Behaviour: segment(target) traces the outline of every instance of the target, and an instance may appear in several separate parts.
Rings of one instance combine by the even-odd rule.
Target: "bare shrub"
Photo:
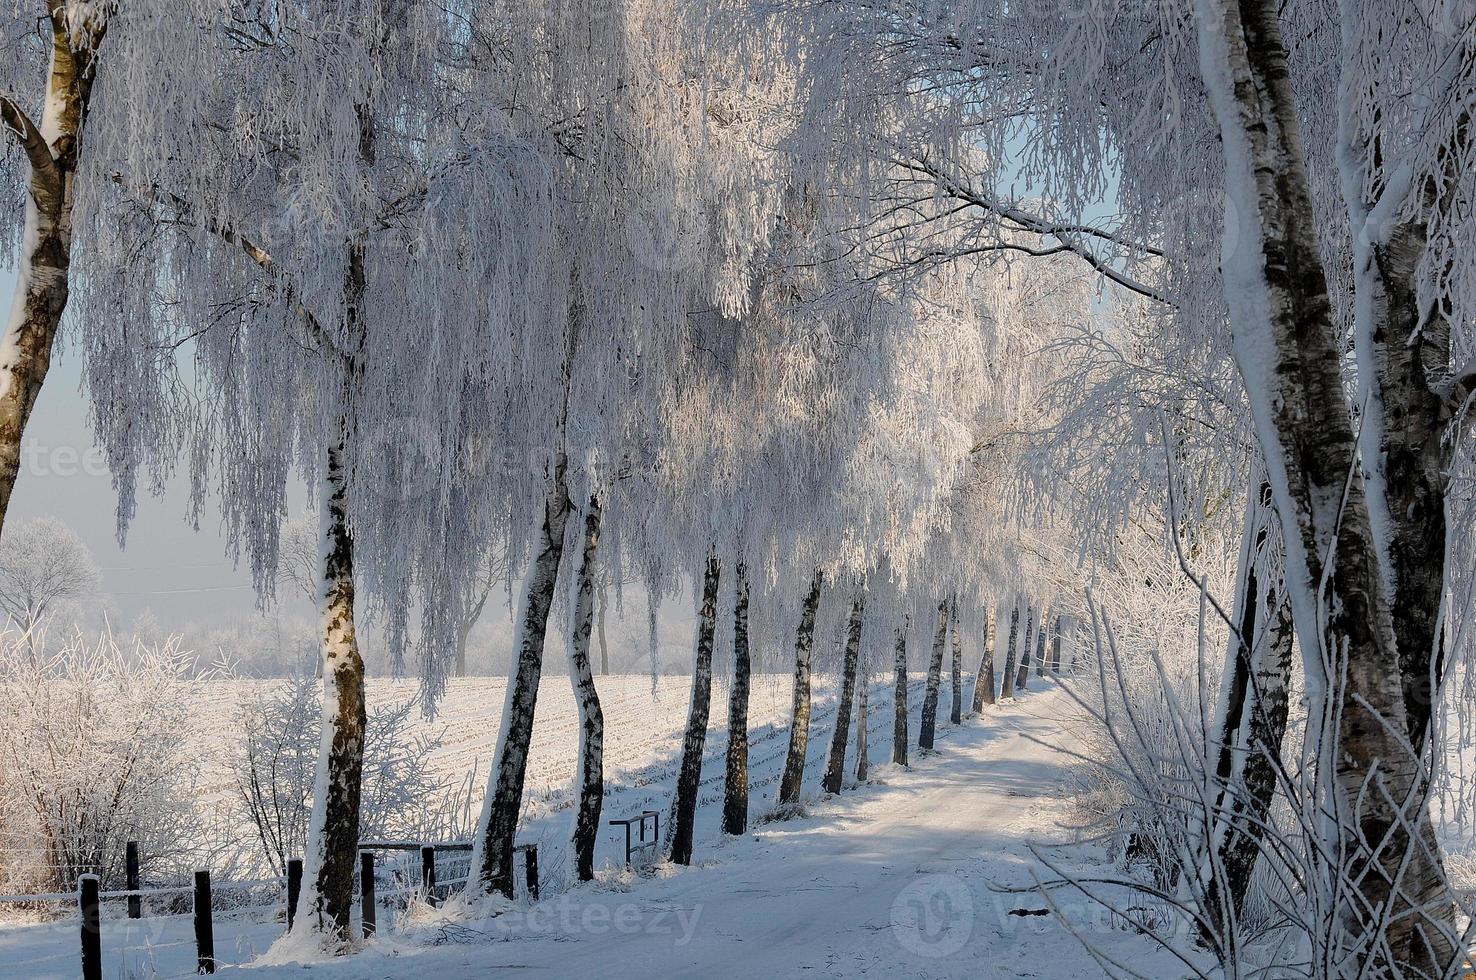
[[[170,640],[155,648],[138,642],[125,648],[107,631],[91,641],[79,631],[63,637],[55,654],[33,659],[31,638],[19,633],[0,633],[0,782],[0,888],[9,891],[64,891],[74,888],[79,874],[100,874],[105,888],[122,887],[125,842],[139,840],[144,866],[159,873],[187,863],[199,837],[192,801],[192,767],[185,754],[195,660]]]

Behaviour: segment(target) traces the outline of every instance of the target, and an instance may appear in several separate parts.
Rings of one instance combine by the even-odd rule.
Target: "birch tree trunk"
[[[933,642],[927,677],[927,683],[921,717],[919,745],[920,749],[929,750],[933,748],[934,742],[942,663],[946,641],[948,618],[948,603],[945,601],[939,605],[937,626]]]
[[[740,562],[736,565],[734,620],[734,677],[729,697],[728,732],[724,794],[723,832],[732,835],[740,835],[746,832],[749,798],[748,747],[748,714],[751,673],[748,627],[749,586],[745,564]]]
[[[719,582],[719,563],[715,554],[710,554],[704,575],[695,655],[693,682],[681,764],[669,822],[669,858],[675,864],[690,865],[693,848],[694,823],[701,777],[701,767],[710,710],[713,650],[716,624],[716,605]]]
[[[842,791],[847,741],[851,719],[851,706],[855,693],[857,666],[864,605],[864,598],[859,594],[853,603],[848,626],[840,690],[838,696],[836,720],[831,743],[827,767],[822,783],[825,792],[834,794]]]
[[[1460,184],[1458,169],[1471,158],[1470,105],[1463,105],[1440,149],[1444,181],[1417,185],[1398,174],[1377,188],[1366,187],[1364,173],[1343,177],[1354,241],[1355,284],[1368,300],[1354,338],[1361,355],[1362,459],[1375,478],[1367,489],[1373,499],[1374,533],[1387,542],[1390,598],[1410,739],[1422,751],[1446,663],[1442,619],[1448,541],[1446,499],[1458,439],[1450,435],[1451,422],[1464,417],[1476,380],[1472,364],[1452,372],[1451,323],[1442,303],[1421,301],[1416,277],[1428,245],[1429,230],[1423,221],[1393,216],[1418,198],[1421,213],[1448,217]],[[1443,55],[1454,65],[1462,64],[1463,54],[1450,50]]]
[[[823,577],[821,570],[817,569],[802,608],[801,618],[796,637],[796,652],[790,737],[778,802],[783,805],[797,800],[802,787],[808,740],[811,699],[810,665],[816,614]]]
[[[1454,906],[1427,808],[1428,780],[1418,753],[1409,750],[1404,678],[1388,666],[1401,660],[1343,387],[1339,339],[1317,247],[1306,162],[1276,5],[1272,0],[1199,0],[1201,61],[1226,148],[1227,185],[1236,199],[1236,251],[1224,272],[1234,336],[1283,530],[1289,595],[1308,673],[1312,712],[1308,737],[1316,751],[1330,820],[1325,822],[1322,852],[1336,856],[1345,897],[1336,904],[1343,936],[1329,951],[1339,973],[1445,976],[1456,964]]]
[[[1031,648],[1036,638],[1035,610],[1030,606],[1027,610],[1027,623],[1022,646],[1018,671],[1013,683],[1016,691],[1021,691],[1027,688],[1028,675],[1031,656]],[[1007,674],[1006,683],[1011,683],[1010,679]]]
[[[344,464],[345,447],[342,441],[328,449],[320,502],[321,568],[320,619],[324,686],[320,745],[315,770],[312,810],[304,860],[303,889],[299,896],[295,922],[339,939],[347,938],[354,896],[359,834],[363,752],[366,723],[363,661],[357,646],[354,613],[353,544],[347,516],[347,477]]]
[[[865,783],[869,777],[869,746],[868,723],[869,682],[870,674],[867,652],[861,651],[858,664],[856,738],[857,749],[855,771],[855,778],[858,783]]]
[[[604,724],[602,708],[592,675],[589,651],[593,620],[593,579],[602,516],[598,497],[591,494],[587,508],[581,562],[570,600],[570,633],[567,643],[570,678],[580,718],[579,758],[576,781],[579,788],[578,808],[571,842],[578,881],[588,881],[594,878],[594,858],[603,798],[603,746]]]
[[[962,653],[956,595],[951,603],[951,641],[952,651],[951,674],[951,701],[950,720],[952,724],[960,724],[962,719]]]
[[[892,760],[895,765],[908,766],[908,684],[907,637],[911,622],[904,619],[904,624],[897,630],[894,660],[894,736]]]
[[[347,454],[353,445],[357,428],[352,407],[365,353],[366,239],[362,228],[349,236],[343,298],[348,351],[324,351],[341,371],[337,441],[326,452],[320,516],[322,570],[321,623],[323,698],[320,749],[315,771],[314,800],[304,865],[305,888],[299,898],[298,921],[338,939],[348,938],[358,856],[364,743],[366,726],[365,667],[356,640],[354,613],[353,542],[348,520]],[[373,166],[376,156],[374,119],[366,103],[356,106],[359,126],[359,166],[363,171]]]
[[[51,41],[51,58],[39,126],[15,103],[0,93],[0,119],[31,165],[25,203],[23,240],[19,251],[16,287],[0,350],[0,527],[4,521],[20,468],[23,433],[48,372],[53,345],[69,297],[75,173],[78,169],[98,56],[108,24],[109,4],[83,5],[54,1],[48,4]]]
[[[1037,677],[1043,676],[1046,653],[1047,632],[1045,611],[1042,611],[1041,619],[1037,627],[1035,657],[1037,669]],[[1025,687],[1023,677],[1021,686]]]
[[[1019,618],[1019,605],[1017,600],[1011,609],[1010,626],[1006,656],[1002,674],[1002,684],[1000,694],[1001,699],[1007,698],[1014,699],[1014,678],[1017,665],[1017,649]]]
[[[1047,624],[1050,618],[1048,609],[1043,609],[1038,634],[1036,666],[1036,677],[1045,677],[1048,665],[1048,658],[1046,650],[1050,630]]]
[[[608,606],[608,591],[606,585],[602,582],[599,589],[599,596],[597,606],[597,629],[602,675],[609,675],[609,666],[606,624],[606,614]]]
[[[996,700],[995,689],[996,684],[994,663],[995,623],[995,614],[991,611],[987,615],[984,627],[983,645],[984,649],[975,681],[972,704],[972,712],[977,715],[981,712],[984,704],[994,704]]]
[[[1220,744],[1216,769],[1217,791],[1213,844],[1223,876],[1206,875],[1207,915],[1227,935],[1229,922],[1221,889],[1232,898],[1234,918],[1240,918],[1276,787],[1276,769],[1288,720],[1293,631],[1290,607],[1280,583],[1266,582],[1262,576],[1269,537],[1264,522],[1271,503],[1271,487],[1264,484],[1253,491],[1248,510],[1237,594],[1238,636],[1233,637],[1222,697]]]
[[[1063,628],[1064,624],[1062,616],[1058,614],[1055,621],[1055,626],[1052,637],[1052,649],[1050,661],[1050,670],[1052,674],[1059,674],[1061,665],[1061,652]]]
[[[542,666],[547,623],[561,561],[569,505],[566,488],[567,457],[559,451],[553,462],[539,537],[539,546],[524,585],[519,607],[514,674],[509,680],[492,772],[473,846],[472,866],[485,895],[497,892],[511,899],[514,885],[514,849]]]

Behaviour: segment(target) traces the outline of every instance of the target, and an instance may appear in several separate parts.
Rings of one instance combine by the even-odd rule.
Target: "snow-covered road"
[[[1000,894],[991,886],[1029,885],[1035,863],[1026,846],[1064,840],[1069,813],[1062,783],[1068,760],[1024,736],[1068,744],[1072,736],[1059,719],[1073,716],[1069,700],[1053,687],[939,733],[938,752],[915,761],[910,772],[885,767],[883,780],[812,805],[808,818],[759,826],[746,837],[699,845],[695,867],[631,881],[596,883],[477,925],[428,926],[401,937],[386,937],[353,957],[310,967],[255,967],[251,976],[457,980],[515,969],[522,976],[629,978],[677,977],[1077,977],[1102,975],[1102,970],[1067,929],[1051,916],[1009,914],[1045,908],[1039,894]],[[1152,975],[1179,975],[1166,957],[1157,972],[1151,946],[1099,917],[1082,912],[1073,925]]]

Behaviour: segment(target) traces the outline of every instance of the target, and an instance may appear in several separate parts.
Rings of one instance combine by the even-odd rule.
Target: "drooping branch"
[[[15,138],[30,162],[33,182],[40,182],[54,195],[60,195],[62,180],[60,170],[44,137],[36,125],[20,106],[10,96],[0,95],[0,120]]]

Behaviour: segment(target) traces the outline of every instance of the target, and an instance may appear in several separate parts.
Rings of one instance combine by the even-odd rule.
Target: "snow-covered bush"
[[[277,873],[284,873],[287,860],[304,856],[320,732],[319,724],[322,681],[308,676],[262,687],[244,701],[236,715],[240,742],[231,764],[238,802],[257,835],[262,858]],[[412,733],[410,722],[418,702],[412,699],[368,711],[362,784],[360,835],[362,839],[404,838],[418,840],[444,839],[462,829],[438,800],[445,794],[442,782],[430,769],[430,757],[440,744],[439,736]]]
[[[0,808],[0,891],[70,891],[81,873],[101,874],[105,887],[116,887],[122,879],[126,841],[139,840],[145,868],[158,872],[185,862],[199,839],[192,801],[192,771],[186,752],[194,660],[171,640],[159,646],[121,646],[110,632],[91,640],[78,631],[62,637],[56,654],[33,660],[30,639],[17,632],[0,633]]]

